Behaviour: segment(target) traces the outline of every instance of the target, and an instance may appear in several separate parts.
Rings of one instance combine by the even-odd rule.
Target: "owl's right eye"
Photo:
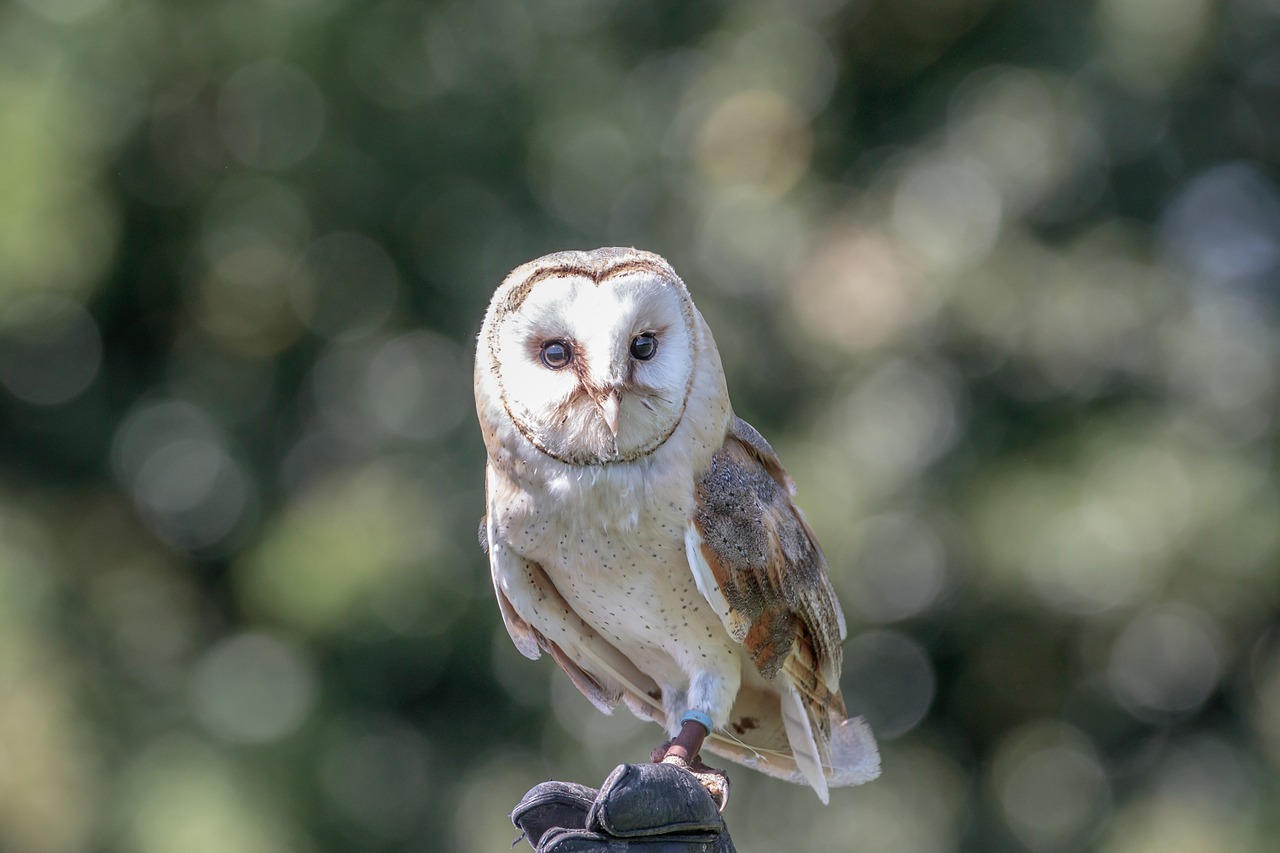
[[[543,343],[540,353],[540,358],[544,365],[553,370],[558,370],[566,366],[573,360],[573,350],[569,343],[562,340],[552,340]]]

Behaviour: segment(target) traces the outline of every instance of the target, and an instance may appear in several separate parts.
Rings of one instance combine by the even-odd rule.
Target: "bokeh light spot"
[[[494,802],[517,803],[527,790],[527,780],[539,778],[542,771],[538,763],[526,752],[504,749],[479,758],[472,766],[459,789],[452,813],[452,834],[461,850],[476,851],[488,851],[510,846],[512,833],[509,820],[503,825],[490,819]]]
[[[302,725],[314,706],[317,690],[317,680],[313,665],[300,649],[265,633],[243,633],[222,640],[207,652],[193,671],[189,692],[195,714],[213,733],[232,742],[257,744],[275,741],[290,735]]]
[[[841,686],[851,715],[863,715],[879,738],[888,739],[899,737],[917,726],[926,717],[934,696],[936,678],[927,651],[916,641],[903,633],[887,630],[873,630],[855,637],[846,645]]]
[[[202,278],[197,285],[193,308],[198,323],[228,351],[251,357],[265,357],[284,350],[297,340],[304,328],[292,308],[288,286],[293,261],[269,246],[259,245],[245,248],[223,259],[223,267],[230,266],[234,270],[232,278],[211,274]]]
[[[775,198],[790,189],[807,171],[813,143],[807,121],[795,105],[777,92],[765,89],[756,89],[729,96],[710,113],[698,134],[695,157],[700,170],[715,188]]]
[[[992,767],[995,793],[1006,821],[1016,837],[1031,850],[1047,853],[1079,849],[1098,832],[1110,806],[1110,791],[1105,771],[1089,739],[1076,729],[1057,722],[1032,723],[1013,732],[999,746]]]
[[[1127,709],[1143,719],[1162,719],[1181,716],[1200,708],[1216,687],[1224,664],[1219,631],[1202,611],[1183,605],[1164,605],[1145,610],[1133,618],[1117,638],[1112,649],[1108,669],[1109,683],[1116,696]]]
[[[922,469],[948,450],[961,432],[956,403],[948,377],[931,366],[895,359],[875,368],[830,415],[829,434],[823,439],[828,445],[846,450],[886,487]]]
[[[1280,766],[1280,647],[1268,649],[1260,649],[1251,673],[1254,690],[1249,716],[1252,727],[1260,736],[1264,746],[1273,763]]]
[[[57,586],[57,576],[46,529],[32,516],[12,504],[6,495],[0,502],[0,638],[13,638],[42,628],[45,621],[52,618],[54,597]]]
[[[127,487],[146,522],[159,537],[178,549],[206,552],[226,543],[256,512],[256,491],[240,460],[235,457],[222,430],[199,408],[187,402],[165,401],[138,405],[116,431],[111,456],[118,479]]]
[[[874,230],[851,227],[822,242],[805,258],[786,293],[791,307],[806,336],[840,351],[855,353],[884,346],[901,336],[918,317],[926,303],[916,276],[901,256],[893,241]]]
[[[0,300],[0,305],[21,295],[53,291],[81,299],[93,290],[115,253],[121,225],[114,199],[100,186],[97,173],[103,152],[97,149],[97,134],[81,128],[93,125],[90,109],[82,104],[82,93],[66,83],[66,77],[49,73],[39,76],[15,71],[0,60],[0,178]]]
[[[355,446],[379,445],[393,439],[424,441],[436,440],[458,426],[471,408],[470,369],[457,344],[437,334],[421,330],[388,339],[375,338],[332,346],[318,362],[310,378],[323,421],[341,438]]]
[[[484,3],[460,2],[443,3],[434,7],[424,39],[427,57],[436,76],[447,90],[459,91],[477,99],[494,97],[528,72],[538,52],[539,45],[530,6],[519,0],[489,0]],[[584,52],[575,50],[574,55],[581,57]]]
[[[738,296],[777,290],[786,279],[786,273],[803,251],[802,234],[803,224],[792,207],[760,198],[729,193],[717,195],[707,208],[697,240],[697,249],[708,282],[727,292]]]
[[[238,594],[250,608],[306,633],[323,633],[339,629],[364,606],[374,592],[425,553],[423,537],[424,520],[433,517],[418,493],[384,465],[332,476],[307,488],[268,528],[259,543],[238,560],[234,569]]]
[[[470,372],[456,344],[440,336],[424,331],[416,331],[393,339],[380,348],[369,365],[368,406],[388,434],[421,440],[437,438],[459,424],[469,410],[470,396],[460,377],[469,378]]]
[[[783,851],[826,851],[849,850],[866,853],[948,853],[955,850],[965,819],[964,802],[972,790],[965,775],[945,751],[905,740],[886,746],[882,777],[845,800],[837,800],[839,792],[833,792],[832,808],[815,807],[802,789],[787,801],[774,785],[760,785],[732,826],[735,839],[748,836],[761,841],[763,849]],[[804,813],[800,824],[783,816]]]
[[[292,309],[291,296],[297,256],[311,239],[310,213],[296,192],[281,182],[260,178],[228,180],[217,192],[205,209],[201,245],[209,269],[188,293],[188,304],[202,326],[227,350],[252,357],[270,356],[292,344],[305,328]]]
[[[31,297],[11,305],[0,314],[0,380],[13,395],[27,402],[40,405],[57,405],[73,399],[85,391],[97,375],[102,357],[102,340],[94,319],[76,303],[64,297],[49,295]]]
[[[860,544],[851,579],[851,594],[844,599],[871,621],[890,622],[917,615],[935,602],[947,581],[946,554],[938,535],[920,520],[909,515],[893,513],[874,516],[861,523],[856,534]]]
[[[142,853],[171,853],[177,849],[191,853],[219,853],[233,849],[242,853],[282,853],[296,849],[300,841],[261,788],[244,785],[245,780],[225,757],[187,738],[171,738],[154,743],[132,758],[121,780],[123,839],[129,849]]]
[[[94,615],[100,622],[109,647],[124,672],[148,686],[176,693],[187,673],[199,631],[198,594],[190,576],[155,555],[130,554],[121,565],[103,566],[101,573],[89,587]],[[112,518],[97,523],[119,525],[121,520]],[[112,507],[115,513],[125,513],[123,507]]]
[[[1209,283],[1249,282],[1265,275],[1280,266],[1280,192],[1253,166],[1245,162],[1212,167],[1186,185],[1165,211],[1160,230],[1164,252],[1176,266]]]
[[[1090,203],[1105,189],[1105,150],[1094,116],[1095,108],[1086,89],[1071,81],[1031,69],[997,66],[980,69],[964,81],[952,98],[946,148],[951,161],[976,165],[992,190],[996,191],[1006,219],[1026,211],[1034,211],[1038,217],[1053,218],[1056,206],[1064,211]]]
[[[9,849],[56,853],[85,849],[91,830],[89,816],[99,805],[95,764],[101,759],[94,742],[81,737],[87,722],[70,698],[77,676],[75,662],[64,656],[49,636],[13,634],[4,638],[4,648],[0,652],[0,690],[6,698],[0,705],[0,838]]]
[[[838,65],[830,46],[819,32],[796,18],[779,17],[762,23],[744,34],[734,45],[729,57],[730,62],[722,71],[724,79],[740,85],[744,82],[765,89],[783,93],[807,115],[815,115],[828,103],[838,76]]]
[[[1107,63],[1117,80],[1134,91],[1146,93],[1161,93],[1192,65],[1197,49],[1208,34],[1212,4],[1207,0],[1105,0],[1094,7]]]
[[[352,77],[365,96],[376,103],[392,109],[408,109],[419,106],[444,89],[434,72],[427,49],[430,9],[420,4],[392,0],[376,5],[356,22],[346,64]]]
[[[310,238],[312,230],[311,217],[305,203],[294,188],[280,181],[259,177],[238,177],[223,184],[205,207],[201,237],[201,245],[208,260],[223,274],[238,280],[245,277],[244,273],[237,274],[235,266],[225,269],[220,267],[224,258],[232,257],[242,248],[263,243],[280,247],[281,251],[296,253],[304,247]]]
[[[892,221],[895,235],[915,255],[941,269],[961,269],[981,261],[993,246],[1002,222],[1002,199],[984,173],[970,164],[947,162],[931,163],[925,162],[909,170],[899,185],[894,201]]]

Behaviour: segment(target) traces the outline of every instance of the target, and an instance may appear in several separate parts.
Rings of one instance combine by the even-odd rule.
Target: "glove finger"
[[[586,826],[587,816],[599,793],[596,789],[573,783],[550,781],[539,784],[527,792],[511,813],[512,823],[522,831],[533,847],[537,848],[548,831],[559,828],[583,830]]]

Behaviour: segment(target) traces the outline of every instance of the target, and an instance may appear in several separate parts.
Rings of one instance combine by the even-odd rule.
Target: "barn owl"
[[[702,769],[700,749],[785,780],[810,785],[825,804],[829,787],[861,784],[879,775],[879,757],[874,739],[862,719],[846,719],[839,682],[845,623],[814,534],[791,498],[795,487],[772,448],[756,430],[733,414],[717,347],[684,284],[662,257],[633,248],[551,254],[518,267],[498,286],[478,337],[475,379],[477,410],[487,451],[486,514],[481,527],[501,616],[517,649],[531,659],[546,651],[592,704],[608,714],[621,702],[640,718],[660,723],[671,737],[652,757]]]

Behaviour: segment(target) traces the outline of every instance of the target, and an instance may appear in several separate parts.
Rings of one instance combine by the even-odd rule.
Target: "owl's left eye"
[[[636,360],[645,361],[652,359],[656,353],[658,343],[655,335],[651,333],[644,333],[634,337],[630,345],[630,353]]]
[[[541,345],[540,358],[544,365],[553,370],[558,370],[569,364],[573,357],[573,350],[568,342],[561,340],[551,340]]]

